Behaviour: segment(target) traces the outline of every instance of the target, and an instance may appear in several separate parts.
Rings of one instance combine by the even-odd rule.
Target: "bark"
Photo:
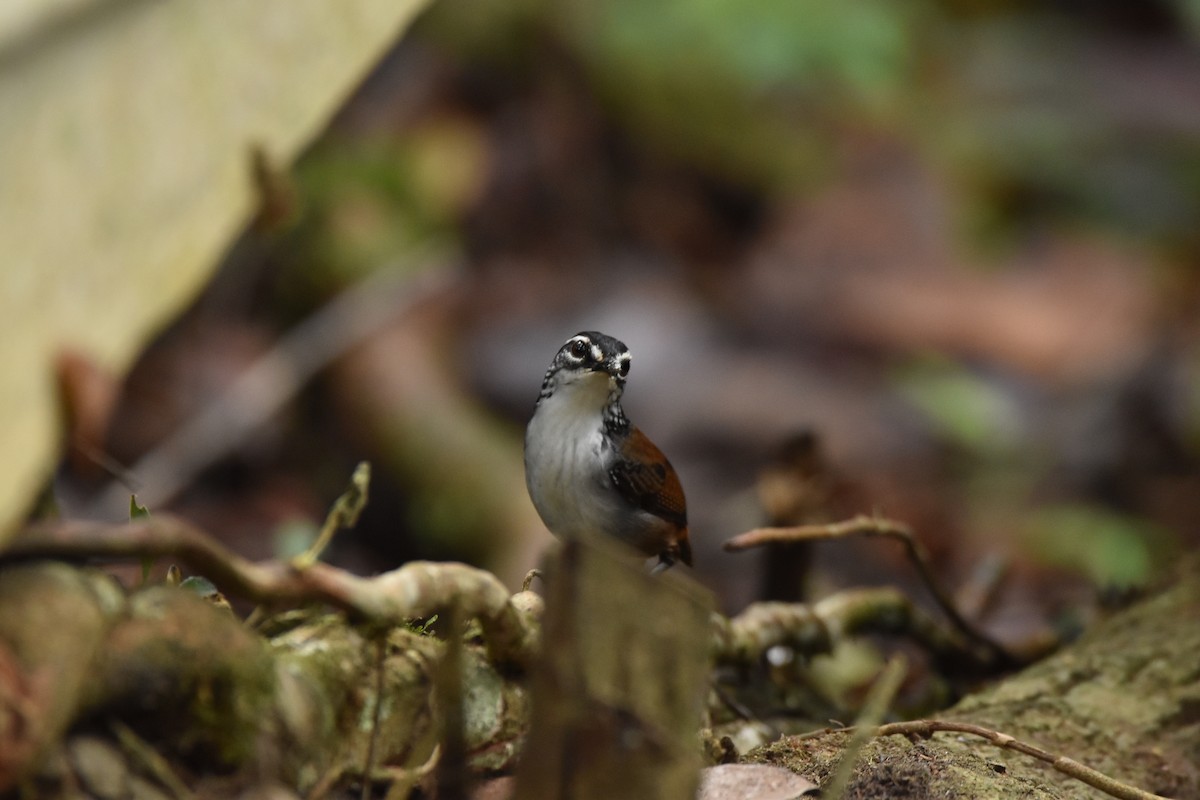
[[[546,623],[547,648],[537,658],[541,599],[527,591],[510,596],[491,575],[461,565],[415,563],[373,578],[359,578],[318,563],[303,571],[282,564],[246,564],[178,523],[161,520],[90,532],[67,525],[18,540],[0,574],[0,790],[44,797],[230,796],[264,783],[318,795],[365,778],[396,789],[428,781],[439,758],[451,761],[441,722],[451,708],[463,731],[451,767],[477,775],[512,772],[532,722],[522,795],[548,797],[565,787],[576,796],[606,796],[617,786],[625,797],[688,797],[700,757],[699,708],[711,661],[743,669],[776,643],[810,654],[829,648],[832,639],[882,632],[907,636],[947,665],[974,651],[890,590],[848,592],[807,607],[772,604],[751,607],[733,620],[709,615],[709,600],[684,574],[651,579],[634,566],[578,553],[549,587],[552,614]],[[1065,650],[960,702],[940,718],[984,726],[1091,766],[1127,784],[1180,799],[1200,798],[1200,564],[1193,559],[1173,586],[1108,619]],[[849,789],[851,797],[1097,797],[1098,792],[1020,754],[963,735],[941,733],[914,743],[896,736],[868,743]],[[127,593],[102,572],[33,557],[88,555],[173,555],[199,564],[225,588],[291,608],[255,628],[186,589],[163,585]],[[829,779],[848,738],[836,733],[814,738],[789,737],[750,754],[750,761],[776,762],[820,783]],[[466,624],[460,650],[403,622],[444,612],[437,631],[446,635],[450,616]],[[446,695],[448,674],[461,674],[461,696]],[[532,702],[522,668],[535,665]]]
[[[1181,800],[1200,798],[1200,560],[1189,561],[1172,587],[1109,618],[1068,648],[958,703],[938,718],[978,724],[1081,762],[1124,783]],[[980,738],[938,733],[930,739],[913,743],[899,736],[876,739],[863,750],[848,797],[1096,798],[1102,793],[1025,756],[987,744]],[[846,736],[834,735],[807,739],[789,737],[751,753],[749,760],[780,764],[822,783],[837,764]]]
[[[303,610],[276,617],[269,632],[253,631],[228,610],[178,586],[152,586],[127,595],[106,574],[51,562],[7,566],[0,575],[0,793],[17,787],[23,796],[75,797],[78,784],[103,797],[96,785],[128,787],[151,760],[159,789],[184,782],[196,789],[219,780],[218,797],[266,780],[304,791],[337,782],[343,775],[383,773],[392,782],[429,761],[440,738],[438,703],[431,688],[442,665],[444,642],[401,624],[353,622],[342,613]],[[512,769],[529,712],[525,690],[488,636],[488,625],[477,623],[464,648],[462,713],[467,765],[478,772]],[[471,586],[478,573],[460,565],[418,565],[383,575],[373,585],[410,611],[404,612],[370,592],[358,599],[382,615],[424,616],[448,604],[447,585],[463,595],[456,604],[483,616],[496,611],[481,599],[494,590],[487,581]],[[518,595],[510,611],[530,630],[539,601]]]

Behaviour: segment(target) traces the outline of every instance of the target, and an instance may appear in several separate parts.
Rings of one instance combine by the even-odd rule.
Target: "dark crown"
[[[560,347],[545,375],[542,387],[543,397],[552,384],[554,375],[563,370],[575,372],[604,372],[611,375],[622,387],[630,370],[631,358],[628,348],[619,340],[596,331],[585,331],[574,336]]]
[[[631,361],[629,350],[623,342],[612,337],[596,331],[584,331],[569,339],[559,350],[554,360],[554,366],[597,371],[606,371],[622,381],[627,375]]]

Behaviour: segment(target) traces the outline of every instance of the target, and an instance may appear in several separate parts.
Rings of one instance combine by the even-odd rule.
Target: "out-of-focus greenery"
[[[423,27],[465,59],[521,73],[533,52],[552,42],[551,49],[567,55],[565,66],[582,70],[593,92],[638,143],[660,156],[692,164],[731,180],[762,188],[784,190],[809,183],[825,174],[838,131],[847,116],[865,121],[894,118],[907,99],[918,59],[914,25],[925,16],[926,4],[865,0],[851,4],[830,0],[755,0],[751,2],[667,0],[649,3],[632,0],[503,3],[485,0],[467,9],[446,4],[431,11]]]
[[[1145,584],[1157,568],[1162,568],[1175,553],[1177,545],[1169,533],[1144,521],[1092,506],[1080,505],[1064,505],[1043,508],[1030,517],[1028,524],[1022,532],[1025,551],[1048,563],[1082,572],[1094,583],[1100,586],[1120,588]]]
[[[289,561],[306,552],[316,540],[319,533],[319,526],[311,520],[297,518],[281,523],[272,533],[272,553],[275,558],[281,561]]]
[[[297,177],[306,205],[291,254],[308,267],[300,271],[324,289],[345,285],[413,250],[454,246],[457,242],[459,214],[482,184],[486,153],[478,129],[452,117],[433,119],[400,135],[348,142],[334,138],[326,141],[298,166]]]
[[[774,188],[796,186],[824,173],[838,117],[876,118],[894,112],[908,92],[915,64],[915,41],[910,29],[914,5],[868,0],[848,4],[837,0],[755,0],[751,2],[668,0],[652,3],[616,0],[604,3],[574,2],[565,5],[561,22],[604,99],[635,128],[669,156],[694,161],[720,174]]]
[[[994,234],[1010,224],[1087,222],[1130,235],[1153,238],[1189,237],[1200,206],[1200,149],[1197,145],[1200,116],[1180,106],[1172,82],[1187,78],[1189,68],[1150,56],[1154,45],[1090,29],[1076,21],[1045,14],[1028,13],[987,18],[955,26],[956,35],[940,54],[944,76],[924,88],[932,113],[919,121],[931,154],[957,176],[964,190],[965,220],[976,234]]]
[[[1010,395],[951,360],[930,354],[914,360],[898,369],[897,384],[901,395],[926,416],[932,426],[949,442],[981,456],[994,458],[1012,453],[1020,444],[1020,413]]]
[[[548,46],[569,70],[579,70],[612,115],[642,147],[747,185],[776,191],[805,190],[831,174],[839,157],[839,143],[852,134],[881,134],[905,139],[956,183],[964,232],[990,242],[1041,221],[1093,224],[1138,237],[1195,245],[1194,221],[1200,213],[1200,120],[1172,84],[1188,80],[1187,52],[1200,40],[1200,1],[1186,0],[1156,4],[1145,15],[1177,18],[1161,40],[1121,34],[1119,26],[1104,20],[1104,9],[1065,11],[1060,4],[791,0],[658,0],[568,0],[480,1],[467,7],[449,3],[433,8],[423,30],[466,59],[520,74]],[[1155,61],[1163,41],[1177,45],[1174,54]]]
[[[434,63],[435,113],[352,141],[327,140],[302,165],[298,176],[311,205],[294,254],[314,268],[318,294],[425,242],[457,245],[465,213],[497,174],[536,195],[538,181],[575,180],[572,162],[542,152],[560,147],[573,157],[573,136],[590,137],[578,152],[603,158],[609,146],[634,155],[630,169],[682,167],[750,191],[757,198],[792,202],[846,176],[847,162],[882,144],[884,171],[893,152],[942,190],[959,229],[937,235],[965,235],[971,246],[1037,242],[1041,233],[1088,226],[1162,248],[1200,254],[1200,110],[1181,103],[1200,36],[1200,0],[1154,3],[1150,31],[1132,35],[1083,4],[861,0],[553,0],[481,0],[434,5],[418,25],[417,40]],[[988,375],[947,359],[921,355],[900,366],[893,385],[958,456],[968,503],[990,508],[1027,507],[1036,491],[1056,479],[1031,433],[1021,375]],[[1030,526],[1044,559],[1074,567],[1105,583],[1143,580],[1158,550],[1136,538],[1153,531],[1126,517],[1082,505],[1042,512]],[[468,529],[471,507],[451,493],[412,503],[420,530]]]

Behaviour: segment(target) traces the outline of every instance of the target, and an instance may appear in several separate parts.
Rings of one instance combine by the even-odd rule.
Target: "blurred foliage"
[[[1174,256],[1180,272],[1195,269],[1188,257],[1200,254],[1200,110],[1186,104],[1200,22],[1200,1],[1166,0],[1123,10],[1112,3],[781,0],[607,0],[481,0],[472,4],[436,3],[328,135],[297,168],[305,214],[283,249],[291,304],[305,312],[366,272],[430,246],[468,253],[473,266],[525,280],[522,267],[551,265],[565,283],[613,252],[665,251],[694,286],[711,280],[704,302],[764,278],[764,250],[804,287],[787,299],[810,299],[841,264],[871,280],[857,259],[919,273],[921,281],[953,283],[955,269],[988,262],[958,248],[955,238],[1022,252],[1028,273],[1050,272],[1079,248],[1055,247],[1087,227],[1100,228],[1098,251],[1119,237],[1136,238]],[[925,422],[908,443],[931,459],[948,514],[974,518],[979,530],[1005,528],[1038,497],[1078,496],[1114,506],[1143,487],[1095,488],[1121,454],[1096,447],[1064,467],[1064,441],[1035,435],[1084,406],[1041,375],[1022,374],[1022,360],[997,361],[976,341],[971,363],[905,348],[944,346],[944,340],[835,333],[868,345],[845,358],[874,371],[891,369],[886,402],[899,398]],[[390,404],[396,415],[372,435],[395,451],[408,534],[467,549],[469,533],[494,529],[457,462],[443,471],[429,468],[464,412],[443,400],[429,407]],[[1156,562],[1157,544],[1133,541],[1156,533],[1132,515],[1155,513],[1148,500],[1124,516],[1088,504],[1042,511],[1029,526],[1042,558],[1114,584],[1140,581]],[[559,308],[570,292],[534,297],[545,278],[503,314]],[[721,189],[753,209],[754,222],[738,229],[730,207],[711,200]],[[765,319],[753,334],[746,334],[804,338],[804,327]],[[997,314],[1013,321],[1020,299],[1040,291],[1033,278]],[[1154,260],[1140,251],[1109,270],[1140,269]],[[1096,393],[1119,392],[1121,366],[1108,375]],[[737,227],[734,248],[705,228]],[[911,225],[915,246],[891,258]],[[511,429],[480,437],[510,447]],[[985,275],[968,298],[984,307]],[[1027,316],[1029,327],[1043,326],[1052,309]],[[1192,284],[1178,275],[1161,275],[1177,282],[1183,298]],[[443,429],[428,420],[444,412],[453,423]],[[1009,346],[1023,348],[1019,319]],[[1078,275],[1094,267],[1086,249]],[[996,258],[996,268],[1023,262]],[[953,303],[953,285],[938,299]]]
[[[192,592],[203,598],[208,598],[218,594],[220,592],[212,581],[202,576],[190,576],[179,583],[179,588]]]
[[[316,523],[306,519],[296,518],[280,523],[273,532],[272,545],[271,550],[274,558],[281,561],[289,561],[300,556],[308,550],[317,539],[320,529]]]
[[[1171,534],[1145,521],[1093,506],[1081,505],[1063,505],[1043,508],[1032,514],[1022,533],[1024,550],[1045,563],[1082,572],[1097,586],[1120,588],[1145,585],[1157,569],[1163,567],[1176,553],[1176,541]]]
[[[486,154],[478,129],[459,119],[447,116],[430,120],[411,130],[385,137],[327,139],[298,166],[297,178],[306,201],[303,217],[289,248],[289,258],[299,262],[298,272],[316,283],[322,294],[358,280],[367,272],[394,261],[399,255],[433,247],[449,247],[457,243],[458,224],[463,208],[478,194],[483,178]]]
[[[1200,154],[1196,136],[1200,119],[1194,112],[1173,106],[1184,98],[1173,85],[1169,56],[1156,61],[1139,43],[1104,34],[1071,19],[1044,13],[1023,13],[982,19],[956,26],[941,55],[944,73],[926,89],[936,111],[925,119],[922,133],[935,157],[954,172],[964,189],[964,222],[976,236],[993,237],[1014,225],[1043,227],[1050,222],[1086,222],[1134,236],[1171,239],[1191,236],[1200,206]]]
[[[1193,37],[1200,39],[1200,0],[1174,0],[1174,5],[1178,8],[1179,12],[1189,27]]]
[[[934,429],[946,440],[980,457],[996,457],[1012,453],[1021,441],[1021,415],[1012,398],[997,386],[950,359],[929,354],[901,366],[895,374],[899,392],[928,419]]]
[[[434,614],[423,620],[413,620],[409,625],[409,629],[414,633],[424,636],[434,636],[435,633],[432,627],[437,621],[439,617],[439,614]]]
[[[149,510],[144,506],[138,504],[135,495],[130,495],[129,516],[130,520],[133,521],[151,516]]]
[[[734,182],[777,191],[809,184],[827,173],[829,150],[836,146],[839,125],[847,116],[865,121],[891,118],[905,105],[917,61],[914,28],[926,12],[926,4],[868,0],[849,5],[832,0],[757,0],[753,2],[665,0],[653,3],[622,0],[600,3],[527,1],[518,3],[480,2],[468,12],[448,6],[436,7],[422,25],[442,44],[469,62],[491,66],[498,64],[518,75],[535,60],[534,52],[555,52],[571,81],[581,69],[591,89],[634,139],[658,157],[690,163]]]
[[[910,28],[916,5],[871,1],[848,4],[832,0],[757,0],[753,2],[666,0],[657,3],[617,0],[604,3],[574,2],[564,5],[561,25],[582,58],[601,96],[666,155],[694,161],[720,174],[768,187],[787,188],[821,175],[836,131],[830,123],[836,117],[872,117],[894,112],[901,104],[913,77],[915,43]]]
[[[963,229],[976,239],[995,243],[1049,221],[1103,226],[1129,235],[1200,248],[1192,222],[1200,212],[1200,122],[1177,81],[1187,81],[1189,64],[1153,55],[1165,42],[1184,55],[1200,38],[1200,4],[1194,0],[1154,3],[1120,11],[1111,4],[909,2],[813,0],[681,0],[554,3],[538,0],[509,3],[488,0],[464,9],[448,3],[432,9],[422,29],[464,60],[507,75],[488,74],[491,81],[528,79],[538,58],[550,53],[569,83],[581,75],[612,116],[643,148],[659,157],[688,163],[738,184],[774,191],[810,190],[835,172],[841,143],[857,134],[899,136],[909,140],[959,186]]]
[[[838,640],[829,653],[814,656],[808,666],[807,679],[822,697],[829,699],[838,708],[852,708],[857,710],[864,686],[869,686],[884,664],[884,657],[877,647],[868,642],[852,639]]]

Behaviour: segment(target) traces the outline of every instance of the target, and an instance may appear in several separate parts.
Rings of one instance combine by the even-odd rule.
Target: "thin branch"
[[[375,639],[376,655],[374,667],[375,676],[371,730],[365,759],[364,776],[369,776],[374,768],[378,739],[380,731],[382,716],[384,684],[384,665],[387,646],[384,636],[376,635]],[[372,786],[369,780],[363,779],[360,796],[361,800],[370,800],[372,793]]]
[[[766,730],[769,740],[774,740],[780,738],[784,732],[769,722],[759,717],[747,706],[740,701],[716,680],[711,680],[709,686],[719,701],[723,704],[739,718],[744,721],[760,726]]]
[[[329,767],[312,786],[305,795],[304,800],[324,800],[342,778],[349,771],[347,763],[339,761]]]
[[[374,781],[381,782],[390,781],[392,785],[385,796],[385,800],[390,800],[410,797],[410,789],[434,772],[440,762],[442,748],[440,742],[434,746],[429,757],[423,764],[416,767],[406,768],[383,766],[377,768],[370,778]]]
[[[0,561],[34,558],[94,558],[132,561],[145,558],[177,558],[227,592],[259,604],[294,605],[313,602],[326,603],[366,622],[395,625],[426,616],[442,608],[456,608],[466,617],[479,619],[490,656],[499,663],[522,667],[531,662],[536,639],[536,628],[512,602],[505,586],[491,573],[460,563],[411,562],[395,570],[366,579],[318,561],[302,571],[276,561],[253,562],[233,553],[188,521],[165,513],[121,525],[83,521],[62,521],[36,524],[18,534],[0,556]]]
[[[900,591],[890,586],[841,591],[813,604],[770,602],[753,603],[735,617],[713,614],[713,657],[718,663],[747,665],[755,663],[772,647],[783,646],[806,656],[829,652],[835,644],[849,637],[876,634],[907,637],[922,647],[939,663],[952,670],[965,670],[976,673],[993,669],[995,662],[961,634],[918,607]]]
[[[885,724],[874,729],[870,734],[877,737],[890,736],[904,736],[910,738],[930,738],[934,733],[947,732],[974,735],[982,738],[997,747],[1016,751],[1051,765],[1056,771],[1082,782],[1119,800],[1169,800],[1163,797],[1121,782],[1068,757],[1055,754],[1006,734],[976,724],[946,720],[927,719]],[[798,739],[812,739],[835,734],[856,733],[856,728],[825,729],[794,737]]]
[[[533,580],[537,579],[545,581],[541,570],[536,568],[528,571],[525,576],[522,583],[522,591],[526,592],[530,591]]]
[[[1020,661],[1003,646],[978,629],[960,614],[951,597],[934,576],[928,555],[914,535],[910,527],[903,523],[878,517],[861,515],[838,523],[771,528],[759,528],[740,534],[723,544],[726,551],[735,552],[777,543],[841,539],[856,536],[870,536],[890,538],[900,541],[905,546],[907,555],[934,599],[955,627],[967,638],[985,651],[990,662],[1001,667],[1019,666]]]
[[[351,528],[356,524],[367,502],[371,471],[369,462],[363,461],[358,464],[352,476],[349,486],[336,500],[327,515],[318,536],[306,551],[292,560],[292,565],[298,569],[306,569],[318,560],[338,530]]]
[[[852,735],[843,752],[827,786],[823,787],[822,794],[832,800],[841,800],[851,779],[861,750],[872,737],[871,732],[885,716],[907,672],[906,659],[898,653],[889,661],[871,687],[859,715],[858,730]]]
[[[110,727],[122,748],[138,765],[167,789],[176,800],[191,800],[196,796],[177,775],[167,760],[128,726],[118,720],[112,720]]]

